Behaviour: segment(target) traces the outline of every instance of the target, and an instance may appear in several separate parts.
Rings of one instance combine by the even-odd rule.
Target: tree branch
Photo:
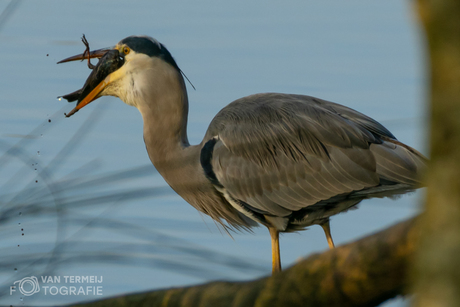
[[[419,235],[416,225],[416,217],[354,242],[327,251],[321,254],[313,254],[290,268],[273,276],[247,282],[213,282],[197,286],[169,289],[129,295],[78,305],[87,307],[120,306],[224,306],[330,306],[374,306],[397,295],[404,294],[407,288],[408,270],[415,248],[415,243]]]

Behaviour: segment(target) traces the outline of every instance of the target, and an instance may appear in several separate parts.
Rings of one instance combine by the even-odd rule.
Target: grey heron
[[[277,93],[256,94],[235,100],[222,109],[212,121],[201,143],[197,145],[190,145],[187,136],[188,99],[184,78],[176,62],[164,45],[149,36],[129,36],[112,47],[83,53],[63,60],[58,63],[89,58],[101,58],[93,70],[82,89],[64,96],[69,102],[77,100],[77,106],[66,116],[70,116],[89,103],[105,95],[116,96],[128,105],[135,106],[142,114],[144,140],[150,160],[169,185],[184,199],[199,211],[208,215],[224,227],[243,230],[262,224],[269,229],[272,245],[273,272],[281,270],[279,243],[279,233],[302,230],[315,223],[323,227],[330,247],[334,247],[328,222],[330,216],[353,206],[365,198],[391,196],[413,190],[421,186],[420,175],[426,164],[426,158],[416,150],[398,141],[392,133],[372,118],[342,105],[309,96]]]

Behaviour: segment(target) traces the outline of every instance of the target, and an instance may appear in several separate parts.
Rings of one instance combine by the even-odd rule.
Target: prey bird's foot
[[[88,68],[92,70],[93,70],[95,66],[90,62],[90,50],[89,43],[86,38],[84,34],[83,33],[82,41],[83,43],[86,47],[86,49],[83,54],[83,58],[87,55],[88,64]]]

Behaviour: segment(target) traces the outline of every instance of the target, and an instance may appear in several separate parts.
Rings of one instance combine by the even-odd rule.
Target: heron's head
[[[180,74],[180,70],[175,61],[167,49],[163,45],[153,38],[146,36],[131,36],[122,40],[113,47],[96,50],[89,53],[85,53],[64,59],[60,63],[91,58],[100,58],[99,62],[94,66],[90,75],[81,89],[67,95],[61,96],[70,102],[77,101],[76,107],[65,116],[70,116],[86,105],[102,96],[114,96],[118,97],[127,104],[139,107],[137,104],[139,100],[138,97],[143,95],[146,91],[155,92],[155,80],[153,80],[155,75],[176,74]]]

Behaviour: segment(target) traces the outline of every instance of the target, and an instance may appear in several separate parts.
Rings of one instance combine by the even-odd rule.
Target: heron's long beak
[[[82,89],[80,93],[80,97],[78,100],[76,107],[66,114],[66,118],[71,116],[77,112],[82,108],[99,97],[100,92],[110,83],[110,75],[103,80],[103,81],[98,84],[93,88],[87,86],[83,88]],[[87,87],[90,91],[89,94],[85,96],[82,94],[87,91]]]
[[[100,58],[104,56],[108,51],[113,49],[113,47],[108,47],[110,48],[104,48],[92,51],[89,54],[89,58]],[[70,57],[69,57],[58,62],[57,63],[57,64],[74,61],[88,59],[88,57],[87,53],[83,53],[78,55],[77,55]]]
[[[88,104],[100,97],[101,92],[112,82],[120,78],[121,74],[116,72],[124,63],[124,57],[120,56],[119,51],[115,49],[100,49],[90,53],[90,58],[92,53],[94,57],[99,57],[102,52],[104,53],[97,64],[93,69],[90,75],[87,79],[82,89],[76,91],[70,94],[62,96],[70,102],[73,101],[78,100],[75,108],[65,116],[69,117]],[[77,60],[84,58],[82,53],[81,55],[74,56],[61,61],[59,63]]]

